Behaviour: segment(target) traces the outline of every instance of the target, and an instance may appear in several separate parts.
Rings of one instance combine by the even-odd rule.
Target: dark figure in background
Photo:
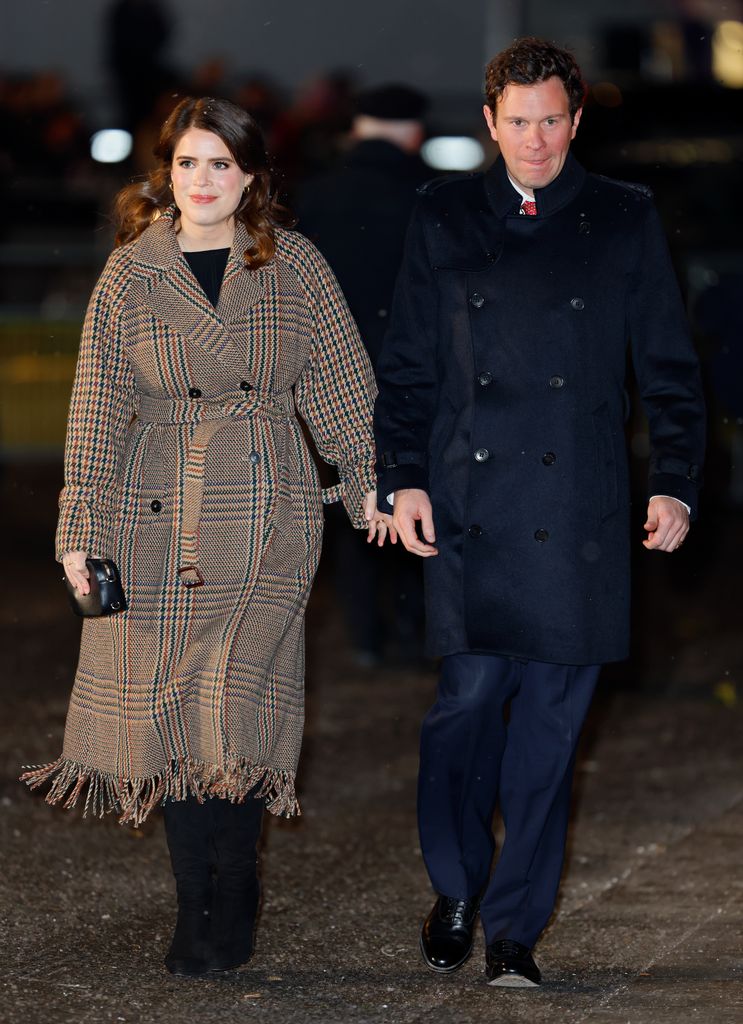
[[[374,365],[388,324],[394,286],[403,254],[405,233],[416,199],[416,189],[432,174],[418,155],[425,136],[423,119],[427,106],[426,98],[411,88],[391,85],[370,90],[359,95],[351,131],[352,144],[343,157],[342,164],[331,172],[310,180],[301,190],[295,204],[300,230],[314,241],[335,272]]]
[[[425,135],[423,118],[428,104],[424,95],[403,85],[388,85],[366,91],[358,97],[351,135],[353,142],[338,169],[308,182],[295,200],[300,229],[313,240],[335,271],[374,366],[388,325],[394,287],[403,252],[405,233],[416,198],[416,190],[431,174],[418,155]],[[331,548],[335,583],[347,618],[357,663],[373,667],[385,652],[400,662],[416,661],[421,655],[423,618],[421,567],[398,547],[388,546],[386,552],[371,551],[363,538],[347,534],[333,510],[328,510],[329,524],[335,526]]]
[[[134,133],[140,124],[150,113],[154,100],[171,78],[162,57],[171,32],[171,19],[159,0],[117,0],[109,12],[107,23],[107,42],[110,67],[115,80],[124,127]]]
[[[739,299],[743,289],[743,274],[730,272],[722,274],[715,284],[711,285],[699,296],[694,309],[694,318],[699,329],[706,337],[711,351],[707,366],[713,399],[710,420],[716,435],[717,447],[727,452],[728,462],[725,492],[727,501],[732,507],[743,508],[743,374],[743,308]]]
[[[340,139],[346,134],[352,121],[354,84],[352,78],[346,71],[336,70],[314,77],[303,84],[296,93],[291,107],[278,114],[274,121],[269,138],[269,149],[281,173],[281,194],[286,194],[293,201],[298,183],[308,176],[325,172],[334,165],[338,156]]]
[[[704,410],[698,367],[662,229],[647,188],[588,174],[568,152],[579,123],[584,92],[580,70],[569,53],[539,39],[521,39],[487,66],[485,119],[502,155],[486,173],[430,185],[414,212],[388,335],[376,369],[380,391],[375,414],[380,508],[394,513],[391,522],[408,550],[424,557],[429,652],[443,659],[438,699],[423,723],[419,783],[419,828],[424,859],[438,898],[420,933],[426,965],[437,972],[454,972],[469,956],[478,907],[487,943],[486,973],[490,985],[539,985],[540,975],[531,951],[554,909],[562,867],[577,741],[602,663],[627,657],[629,624],[630,508],[624,429],[626,351],[628,344],[649,424],[651,459],[644,546],[669,553],[681,546],[695,512],[704,442]],[[493,873],[492,817],[498,800],[505,825],[505,841]]]

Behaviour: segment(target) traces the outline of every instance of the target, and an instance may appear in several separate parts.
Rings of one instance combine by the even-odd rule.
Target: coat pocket
[[[300,483],[292,482],[289,486],[289,494],[280,496],[275,505],[266,541],[261,568],[271,573],[286,576],[308,573],[312,577],[316,569],[322,542],[322,506],[317,507],[319,500],[319,486],[316,495],[306,492]]]
[[[166,486],[166,470],[167,460],[163,450],[162,439],[155,424],[138,424],[127,446],[122,475],[119,520],[123,529],[146,526],[172,517],[172,486]]]
[[[596,457],[598,504],[599,518],[602,522],[617,511],[619,502],[618,465],[614,437],[607,403],[604,403],[592,412]]]

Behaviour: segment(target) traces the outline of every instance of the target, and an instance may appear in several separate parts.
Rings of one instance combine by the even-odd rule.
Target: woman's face
[[[182,230],[217,228],[228,223],[242,198],[245,188],[254,178],[242,170],[222,139],[215,133],[192,127],[182,135],[175,148],[171,170],[174,199],[180,211]]]

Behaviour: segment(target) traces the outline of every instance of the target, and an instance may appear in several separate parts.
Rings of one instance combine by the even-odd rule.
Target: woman
[[[140,823],[161,801],[178,896],[178,922],[165,965],[175,974],[191,975],[238,966],[250,957],[258,897],[256,854],[263,804],[274,814],[298,814],[294,783],[303,723],[303,615],[320,552],[323,503],[342,499],[353,524],[384,542],[385,528],[364,519],[363,499],[371,511],[374,484],[371,418],[375,388],[369,363],[335,279],[309,241],[281,226],[284,213],[273,198],[263,140],[253,119],[228,101],[183,99],[164,124],[156,152],[160,164],[144,184],[129,185],[117,198],[118,241],[92,296],[85,323],[69,419],[56,551],[70,581],[84,594],[89,590],[85,556],[114,558],[120,569],[130,609],[113,617],[84,620],[80,657],[60,759],[23,776],[34,787],[51,780],[47,801],[73,807],[85,791],[85,810],[120,812],[122,822]],[[319,453],[339,469],[340,483],[322,494],[294,409],[308,424]]]

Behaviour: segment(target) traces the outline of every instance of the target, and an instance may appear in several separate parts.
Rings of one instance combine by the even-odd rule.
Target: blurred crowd
[[[147,172],[152,163],[152,152],[160,125],[183,95],[212,95],[228,98],[246,108],[261,125],[276,167],[280,169],[282,189],[290,193],[297,182],[334,165],[351,124],[358,85],[350,73],[340,70],[322,74],[302,85],[292,97],[264,76],[233,75],[221,58],[212,58],[195,69],[188,79],[159,67],[149,76],[140,70],[135,80],[130,74],[130,64],[112,62],[109,67],[115,80],[118,112],[107,128],[126,128],[133,136],[133,151],[127,160],[108,169],[120,180]],[[73,95],[63,77],[52,70],[33,74],[0,76],[0,123],[4,143],[0,155],[0,174],[5,181],[17,178],[51,178],[72,185],[89,179],[94,170],[90,150],[91,134],[102,125],[91,125],[89,110]]]
[[[19,175],[46,176],[70,180],[87,171],[90,147],[90,133],[84,112],[72,98],[64,79],[55,72],[47,71],[42,73],[0,77],[0,129],[3,145],[0,151],[0,174],[7,180]]]

